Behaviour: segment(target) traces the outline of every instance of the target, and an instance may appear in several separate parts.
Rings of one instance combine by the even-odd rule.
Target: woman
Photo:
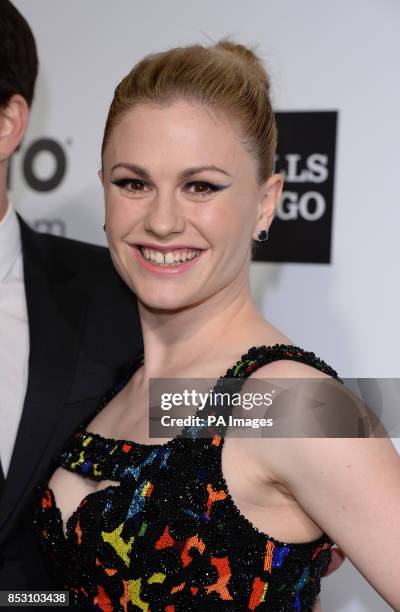
[[[71,437],[49,471],[49,480],[41,485],[35,507],[35,524],[39,541],[59,582],[71,591],[77,603],[87,609],[181,612],[192,610],[313,610],[334,540],[390,605],[400,607],[397,583],[400,568],[398,559],[400,494],[399,490],[400,460],[389,440],[266,438],[259,440],[215,435],[209,438],[178,436],[168,441],[148,438],[149,378],[217,378],[221,376],[243,378],[338,378],[335,371],[312,353],[300,348],[263,318],[250,293],[249,272],[252,240],[264,240],[271,225],[283,184],[282,175],[273,173],[277,129],[269,101],[269,79],[254,51],[224,40],[209,49],[196,45],[147,56],[117,86],[105,128],[100,175],[105,193],[107,238],[114,264],[125,282],[137,294],[144,341],[144,356],[139,354],[118,385],[105,397],[95,416]]]

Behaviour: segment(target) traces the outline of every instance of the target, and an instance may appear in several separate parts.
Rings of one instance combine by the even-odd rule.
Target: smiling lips
[[[158,264],[173,264],[187,261],[192,259],[197,256],[201,251],[197,249],[187,249],[187,248],[175,250],[161,251],[152,249],[145,247],[140,247],[141,252],[143,257],[148,261],[154,262]]]
[[[174,245],[175,248],[167,247],[163,247],[151,248],[147,245],[139,245],[134,248],[136,258],[146,270],[157,273],[177,273],[185,271],[197,261],[204,249],[198,249],[184,245]]]

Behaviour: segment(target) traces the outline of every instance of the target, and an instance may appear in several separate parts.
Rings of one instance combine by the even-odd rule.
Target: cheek
[[[249,223],[249,216],[243,204],[236,194],[234,196],[227,194],[226,198],[216,201],[200,212],[199,216],[199,220],[203,226],[208,228],[208,234],[216,239],[220,240],[222,236],[232,239],[236,238],[240,233],[244,233]]]
[[[226,249],[234,260],[241,259],[246,251],[251,241],[254,220],[246,207],[241,203],[236,203],[232,202],[230,206],[223,211],[224,214],[218,216],[210,227],[218,227],[218,231],[219,239],[226,243]]]
[[[114,239],[121,238],[128,233],[138,220],[138,211],[133,202],[127,201],[123,198],[117,196],[113,196],[106,200],[106,221],[108,234]]]

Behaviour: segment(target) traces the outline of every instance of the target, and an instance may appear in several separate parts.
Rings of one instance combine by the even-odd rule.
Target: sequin
[[[282,542],[258,530],[239,510],[230,495],[222,473],[221,458],[224,438],[218,431],[210,438],[198,438],[193,428],[164,444],[140,444],[130,440],[113,440],[86,431],[85,426],[93,419],[93,414],[66,442],[37,489],[34,502],[34,528],[38,542],[49,568],[60,588],[69,589],[71,605],[96,611],[151,612],[264,611],[284,612],[290,610],[311,611],[320,590],[321,577],[328,564],[333,540],[324,532],[318,539],[304,543]],[[272,346],[253,347],[218,381],[222,389],[225,378],[244,379],[261,366],[278,359],[293,359],[310,365],[341,381],[335,371],[313,353],[294,346],[278,344]],[[65,537],[60,511],[47,481],[57,466],[97,481],[108,479],[119,482],[86,496],[67,522]],[[96,414],[120,391],[144,360],[141,354],[125,369],[120,380],[104,397],[97,409]]]

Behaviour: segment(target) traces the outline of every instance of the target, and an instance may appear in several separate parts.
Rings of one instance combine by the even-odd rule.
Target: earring
[[[104,233],[106,231],[106,227],[104,223],[103,226],[102,225],[103,228]]]
[[[256,243],[261,245],[265,243],[265,242],[268,238],[268,230],[261,230],[258,235],[258,240],[255,241]]]

